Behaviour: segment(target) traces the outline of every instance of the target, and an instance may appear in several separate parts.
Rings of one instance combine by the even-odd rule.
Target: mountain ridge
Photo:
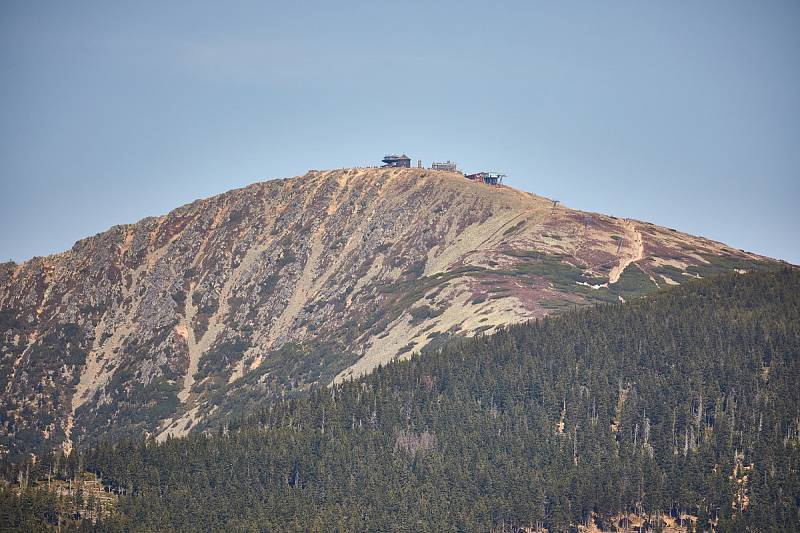
[[[312,171],[301,177],[257,183],[181,206],[167,214],[116,227],[77,242],[70,251],[20,263],[0,265],[0,330],[3,334],[2,374],[4,420],[0,445],[13,452],[88,442],[106,431],[117,437],[144,433],[164,438],[221,424],[230,414],[267,400],[304,392],[315,383],[339,381],[367,373],[377,365],[434,346],[455,335],[473,335],[578,306],[635,297],[687,279],[735,269],[746,270],[772,264],[774,260],[644,222],[569,209],[543,197],[504,186],[494,187],[468,181],[460,174],[422,169],[358,169]]]

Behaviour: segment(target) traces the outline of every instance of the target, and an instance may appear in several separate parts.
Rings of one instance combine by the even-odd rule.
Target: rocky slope
[[[300,393],[309,387],[362,374],[391,359],[434,347],[453,335],[475,335],[508,324],[597,302],[624,300],[696,277],[733,269],[753,269],[774,262],[718,243],[642,222],[567,209],[543,198],[507,187],[492,187],[466,180],[459,174],[418,169],[350,169],[309,173],[303,177],[259,183],[181,207],[164,216],[118,227],[75,244],[71,251],[19,264],[0,264],[0,445],[4,452],[34,451],[62,445],[67,448],[99,438],[147,434],[160,438],[213,427],[261,402]]]

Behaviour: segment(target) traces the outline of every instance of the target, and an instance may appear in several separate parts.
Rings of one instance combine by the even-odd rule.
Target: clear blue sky
[[[539,2],[379,2],[37,2],[5,0],[0,11],[0,260],[22,260],[67,249],[78,239],[254,181],[301,174],[308,170],[375,164],[385,152],[404,151],[416,160],[454,159],[466,170],[492,169],[508,173],[513,186],[561,200],[567,206],[645,220],[726,242],[735,246],[800,264],[800,1]]]

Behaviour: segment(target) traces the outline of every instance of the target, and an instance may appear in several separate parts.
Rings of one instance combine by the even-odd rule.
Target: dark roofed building
[[[383,167],[401,167],[410,168],[411,159],[405,154],[399,155],[395,154],[391,154],[385,156],[382,161],[384,163]]]

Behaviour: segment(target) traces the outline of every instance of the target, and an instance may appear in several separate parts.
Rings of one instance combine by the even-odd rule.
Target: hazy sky
[[[301,174],[308,170],[375,164],[385,152],[401,151],[423,161],[454,159],[466,170],[496,170],[508,173],[510,185],[557,199],[571,207],[646,220],[800,264],[800,1],[544,2],[206,2],[40,2],[5,0],[0,7],[0,260],[21,260],[68,249],[76,240],[146,216],[162,214],[184,203],[256,181]]]

